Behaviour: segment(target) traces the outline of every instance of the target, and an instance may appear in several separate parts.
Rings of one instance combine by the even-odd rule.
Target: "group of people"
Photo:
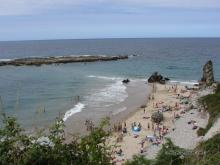
[[[135,128],[135,127],[139,128],[140,131],[142,127],[141,123],[138,123],[138,124],[135,122],[134,121],[131,125],[132,130],[136,129]]]
[[[94,128],[94,123],[90,120],[86,120],[85,123],[87,132],[88,131],[92,131]]]
[[[170,86],[168,90],[172,92],[178,96],[179,97],[174,97],[176,98],[176,102],[172,100],[173,104],[172,106],[168,103],[166,104],[160,100],[159,102],[157,98],[155,98],[155,95],[157,89],[155,84],[153,87],[153,94],[151,94],[148,98],[148,100],[153,102],[153,108],[155,108],[159,111],[164,112],[169,111],[173,111],[174,115],[173,122],[174,124],[174,120],[180,118],[180,116],[176,111],[180,110],[184,107],[183,106],[177,99],[181,99],[182,95],[181,93],[186,91],[179,91],[183,89],[180,88],[179,89],[177,85]],[[146,142],[148,141],[152,144],[154,145],[158,145],[164,142],[164,136],[170,131],[167,126],[166,126],[162,123],[158,123],[150,122],[150,120],[147,124],[147,128],[151,134],[151,135],[144,137],[141,140],[139,144],[140,144],[140,153],[144,153],[144,147]],[[141,131],[142,127],[145,128],[144,125],[142,126],[145,123],[136,122],[132,122],[131,125],[131,130],[134,136],[133,135],[134,138],[143,136],[142,135],[142,131],[140,134],[139,132]],[[127,128],[126,123],[119,123],[116,125],[114,125],[114,132],[120,133],[119,137],[124,136],[125,133],[126,135],[128,131]],[[116,152],[116,155],[121,156],[123,152],[121,148]],[[196,122],[193,122],[189,124],[193,124],[193,130],[197,126]],[[146,113],[145,111],[146,106],[142,106],[144,114]],[[142,117],[145,119],[149,119],[151,117]],[[116,140],[119,142],[122,140]]]
[[[126,122],[123,123],[125,124],[123,124],[119,122],[118,124],[114,124],[113,129],[114,132],[120,132],[118,133],[124,132],[122,133],[127,133],[127,129]]]
[[[192,124],[194,126],[192,128],[193,130],[198,128],[197,123],[196,121],[192,120],[188,122],[188,124]]]

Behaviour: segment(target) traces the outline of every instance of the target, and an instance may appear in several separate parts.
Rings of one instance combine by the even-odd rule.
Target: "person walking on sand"
[[[154,130],[154,124],[152,122],[152,130]]]
[[[126,127],[126,122],[124,122],[124,127]]]
[[[148,131],[150,128],[150,124],[148,122]]]

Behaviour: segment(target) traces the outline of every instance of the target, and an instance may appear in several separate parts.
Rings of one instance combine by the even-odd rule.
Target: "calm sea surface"
[[[192,82],[201,78],[203,64],[210,59],[214,62],[215,75],[216,79],[220,80],[220,39],[208,39],[199,38],[197,39],[113,39],[81,40],[62,40],[40,41],[4,42],[0,42],[0,59],[8,59],[35,56],[49,56],[72,55],[128,55],[137,54],[138,56],[129,58],[128,60],[106,62],[84,63],[77,63],[58,65],[47,65],[39,67],[24,66],[20,67],[8,66],[0,67],[0,82],[1,110],[9,114],[17,117],[24,126],[47,124],[54,120],[57,116],[66,114],[64,118],[65,120],[70,116],[77,112],[95,109],[100,111],[121,102],[127,97],[126,88],[121,82],[122,78],[141,79],[147,79],[153,71],[157,71],[166,76],[170,77],[172,80]]]

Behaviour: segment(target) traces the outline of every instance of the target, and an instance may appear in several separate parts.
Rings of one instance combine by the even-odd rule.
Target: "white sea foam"
[[[108,80],[121,80],[122,82],[123,78],[119,77],[112,77],[102,76],[90,75],[87,77],[92,78],[96,78]]]
[[[71,109],[66,112],[63,118],[63,121],[65,121],[71,116],[82,111],[82,110],[85,106],[85,105],[79,102],[78,104],[77,104]]]
[[[90,57],[95,56],[104,57],[108,57],[105,55],[88,55],[84,54],[86,55],[69,55],[67,56],[76,57]]]
[[[100,89],[94,93],[86,97],[86,100],[90,106],[95,107],[109,107],[109,106],[117,104],[125,100],[128,96],[127,92],[126,91],[126,86],[119,80],[112,84],[108,85],[104,88]]]
[[[0,59],[0,62],[4,62],[11,61],[13,59]]]
[[[193,85],[191,86],[198,84],[198,81],[196,80],[183,81],[181,80],[172,80],[168,82],[175,84],[188,85]]]
[[[123,107],[115,111],[114,110],[112,114],[115,115],[126,110],[128,108],[125,107]]]

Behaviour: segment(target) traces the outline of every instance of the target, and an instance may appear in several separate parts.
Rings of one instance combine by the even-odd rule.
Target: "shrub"
[[[76,137],[72,137],[71,143],[65,143],[64,130],[64,124],[62,120],[58,120],[55,124],[50,130],[49,133],[38,136],[30,136],[26,135],[20,127],[15,118],[9,117],[3,114],[3,126],[0,130],[0,164],[60,164],[83,165],[85,164],[90,165],[98,164],[107,165],[111,164],[111,145],[110,147],[106,145],[106,140],[109,135],[109,133],[105,131],[105,126],[109,122],[105,119],[99,127],[95,128],[90,132],[90,134],[82,138]]]
[[[215,94],[212,94],[202,97],[200,100],[201,103],[207,106],[207,110],[208,110],[210,116],[209,119],[208,124],[205,129],[201,128],[197,132],[199,136],[204,136],[207,132],[212,126],[216,120],[220,115],[220,85],[219,83],[215,92]]]
[[[154,121],[156,123],[160,123],[163,119],[163,113],[159,112],[154,112],[151,117],[152,121]]]

